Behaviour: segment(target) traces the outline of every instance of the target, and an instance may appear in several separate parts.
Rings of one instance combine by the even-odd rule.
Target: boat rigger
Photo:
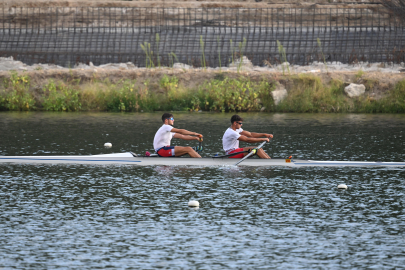
[[[154,166],[158,165],[169,166],[234,166],[238,159],[223,157],[189,158],[187,157],[174,157],[138,156],[130,152],[126,153],[91,155],[63,156],[0,156],[0,164],[14,163],[23,164],[95,164],[104,165],[121,164],[143,166]],[[405,167],[405,162],[383,162],[361,161],[329,161],[303,160],[290,158],[284,159],[269,159],[249,158],[244,160],[237,166],[267,166],[304,167],[340,167],[344,166],[359,167]]]

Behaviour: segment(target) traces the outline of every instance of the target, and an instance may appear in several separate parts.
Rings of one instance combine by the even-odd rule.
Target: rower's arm
[[[243,141],[249,143],[253,143],[266,141],[269,142],[269,139],[267,138],[260,138],[246,137],[248,136],[241,135],[238,139],[239,141]]]
[[[172,128],[171,131],[172,132],[184,135],[190,135],[194,136],[203,137],[201,134],[194,132],[189,131],[184,129],[180,129]]]
[[[180,133],[175,133],[173,137],[174,138],[186,140],[199,140],[199,137],[192,136],[179,134]]]
[[[252,137],[257,138],[264,137],[269,138],[273,138],[273,135],[272,134],[262,133],[257,133],[251,132]]]
[[[262,133],[249,132],[249,131],[244,130],[239,134],[246,136],[246,137],[257,138],[265,137],[268,138],[273,138],[273,135],[272,134]]]

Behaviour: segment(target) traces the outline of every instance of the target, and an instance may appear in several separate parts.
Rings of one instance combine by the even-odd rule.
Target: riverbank
[[[129,70],[81,69],[58,69],[23,71],[0,71],[0,110],[59,111],[133,111],[137,112],[156,111],[205,111],[226,112],[233,111],[300,112],[369,113],[405,113],[405,78],[403,73],[390,73],[357,71],[321,72],[296,73],[291,71],[277,72],[268,72],[249,70],[235,70],[168,68],[142,69],[138,68]],[[351,99],[343,90],[349,83],[363,84],[366,88],[365,94]],[[271,92],[282,87],[289,94],[276,105]]]

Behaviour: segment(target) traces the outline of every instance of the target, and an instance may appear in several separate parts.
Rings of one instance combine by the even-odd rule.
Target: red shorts
[[[235,152],[240,152],[244,151],[243,148],[239,148],[237,149],[236,149],[227,153],[228,154],[237,153]],[[229,157],[230,158],[243,158],[245,153],[243,153]]]
[[[160,157],[168,157],[175,156],[175,151],[174,146],[165,146],[167,147],[163,147],[158,150],[157,153]]]

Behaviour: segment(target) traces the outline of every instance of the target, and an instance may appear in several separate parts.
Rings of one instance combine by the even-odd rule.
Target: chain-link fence
[[[225,8],[147,8],[109,7],[11,8],[0,8],[0,57],[12,56],[16,59],[28,64],[41,63],[51,63],[68,67],[80,62],[98,65],[108,63],[131,62],[140,67],[147,66],[171,66],[175,61],[195,66],[225,67],[242,56],[246,56],[256,65],[272,65],[287,61],[293,64],[305,65],[315,61],[353,63],[358,61],[369,62],[405,62],[405,34],[404,21],[381,11],[382,5],[374,8],[269,8],[265,9]]]

